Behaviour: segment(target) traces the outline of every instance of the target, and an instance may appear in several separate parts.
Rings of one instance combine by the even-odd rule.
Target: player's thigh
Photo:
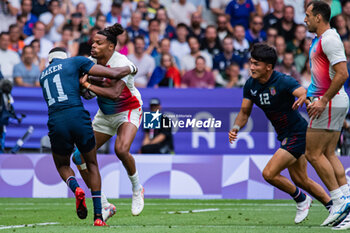
[[[305,154],[308,160],[313,159],[318,159],[316,158],[323,155],[321,154],[324,154],[326,147],[329,141],[331,136],[330,131],[329,131],[322,129],[317,129],[309,128],[307,129],[306,138],[306,147]]]
[[[74,142],[78,148],[81,153],[86,153],[91,151],[95,146],[96,145],[93,130],[92,128],[90,114],[85,110],[81,110],[83,111],[78,111],[71,114],[71,121],[70,119],[71,127],[71,134],[73,135],[74,141]]]
[[[272,157],[264,168],[265,172],[267,172],[273,176],[280,174],[280,172],[287,168],[288,167],[296,161],[296,159],[291,153],[284,149],[280,148],[279,148]]]
[[[70,157],[71,156],[67,155],[58,154],[54,152],[52,153],[54,162],[57,169],[61,168],[61,167],[65,166],[69,167],[70,165]]]
[[[60,155],[69,155],[71,154],[74,147],[74,140],[72,134],[71,136],[70,127],[70,119],[63,115],[56,114],[50,116],[47,125],[48,125],[50,142],[51,144],[51,149],[53,153]]]
[[[123,124],[119,126],[115,143],[115,148],[116,150],[129,151],[132,143],[136,135],[138,128],[133,124],[129,122],[124,122]]]
[[[96,148],[98,149],[108,141],[112,136],[108,134],[100,132],[94,130],[94,132],[96,143]]]

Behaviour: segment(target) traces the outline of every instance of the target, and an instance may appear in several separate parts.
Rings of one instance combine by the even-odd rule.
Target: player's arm
[[[299,108],[299,107],[303,107],[302,106],[306,100],[306,96],[307,92],[305,88],[300,86],[299,88],[295,89],[292,93],[296,98],[297,96],[297,100],[294,103],[292,107],[294,111],[295,110]]]
[[[235,120],[234,125],[230,132],[229,133],[229,142],[231,143],[237,139],[237,135],[239,130],[246,125],[247,122],[251,113],[253,105],[253,103],[250,99],[244,98],[243,98],[241,107],[240,111],[237,116]]]
[[[137,69],[135,65],[131,64],[128,66],[120,67],[110,68],[95,64],[95,65],[92,66],[88,73],[91,75],[96,76],[105,77],[107,78],[120,80],[121,79],[127,75],[131,74],[135,74],[137,73]]]
[[[109,87],[101,87],[97,85],[94,85],[86,81],[82,83],[82,86],[89,90],[93,92],[98,96],[104,97],[109,99],[116,100],[121,95],[122,91],[126,85],[127,84],[123,81],[119,81],[121,80],[117,81],[113,81],[111,83],[113,84]]]

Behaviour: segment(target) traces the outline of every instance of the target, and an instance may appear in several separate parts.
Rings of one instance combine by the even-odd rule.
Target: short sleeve
[[[346,61],[346,59],[344,47],[342,42],[339,36],[335,31],[324,37],[322,37],[321,41],[322,49],[324,53],[327,57],[329,61],[332,66],[340,62]]]
[[[14,78],[18,77],[22,77],[22,74],[20,68],[20,64],[18,64],[14,66],[13,71],[13,76]]]
[[[287,75],[281,80],[283,80],[283,84],[281,86],[285,87],[288,93],[292,94],[297,88],[301,87],[301,86],[298,82],[297,80],[290,76],[287,76]]]
[[[73,58],[77,66],[81,72],[88,73],[90,70],[95,64],[94,62],[87,58],[82,56],[78,56]]]
[[[250,80],[247,80],[243,88],[243,98],[249,99],[252,100],[252,96],[250,92],[251,87],[251,83]]]

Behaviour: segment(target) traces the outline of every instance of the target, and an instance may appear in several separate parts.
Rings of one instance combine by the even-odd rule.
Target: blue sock
[[[94,209],[94,213],[95,219],[98,217],[100,217],[102,220],[102,215],[101,217],[102,212],[101,195],[101,191],[91,191],[93,202]],[[96,216],[97,215],[99,216]]]
[[[306,199],[306,195],[297,187],[296,188],[296,192],[295,190],[294,194],[291,195],[293,199],[297,202],[301,202],[305,200]]]
[[[66,183],[72,191],[74,194],[76,189],[76,188],[80,186],[79,185],[75,177],[73,176],[69,176],[66,182]]]
[[[325,208],[329,211],[333,204],[333,202],[331,199],[328,203],[324,204]]]

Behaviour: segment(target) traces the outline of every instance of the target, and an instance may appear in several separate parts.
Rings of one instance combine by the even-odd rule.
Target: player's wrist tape
[[[132,74],[136,72],[136,67],[132,64],[130,64],[129,66],[130,70],[131,75]]]
[[[91,87],[91,83],[89,83],[86,87],[86,89],[89,89]]]
[[[86,170],[87,168],[87,167],[86,163],[84,163],[80,165],[77,165],[78,170],[82,171],[80,170]]]
[[[237,125],[234,125],[232,129],[236,129],[238,132],[241,128],[241,127]]]

